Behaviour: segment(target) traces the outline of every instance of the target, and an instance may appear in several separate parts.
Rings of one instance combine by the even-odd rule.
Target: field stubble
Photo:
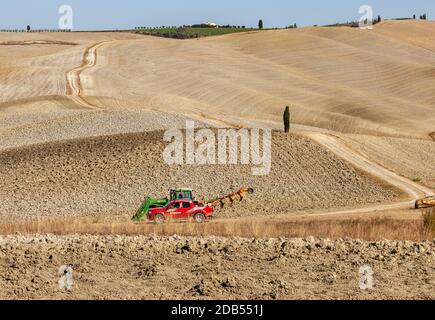
[[[136,235],[155,235],[169,236],[174,234],[188,236],[229,236],[266,238],[271,237],[275,238],[284,237],[288,238],[313,236],[332,239],[347,238],[369,240],[407,240],[414,241],[429,240],[435,238],[435,231],[432,227],[433,221],[427,218],[399,219],[388,217],[329,218],[321,219],[308,216],[304,218],[283,218],[279,219],[251,218],[213,220],[200,225],[190,221],[171,221],[161,225],[146,222],[132,223],[128,217],[84,218],[45,218],[33,220],[21,220],[14,222],[0,223],[0,234],[4,235],[19,234],[47,234],[66,235],[70,234],[111,235],[115,234],[131,236]]]

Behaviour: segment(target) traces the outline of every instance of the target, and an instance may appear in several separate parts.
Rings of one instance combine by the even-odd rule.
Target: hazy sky
[[[265,27],[282,27],[296,22],[299,26],[318,24],[319,25],[359,19],[358,9],[362,5],[368,4],[373,7],[375,14],[386,18],[407,17],[417,14],[427,13],[429,19],[433,19],[435,15],[435,0],[429,0],[334,0],[303,0],[299,1],[283,0],[220,0],[216,1],[198,0],[124,0],[120,1],[110,0],[102,1],[90,0],[3,0],[0,3],[0,28],[22,28],[29,24],[34,28],[57,28],[60,15],[57,11],[61,5],[69,5],[73,8],[74,16],[74,30],[81,30],[119,29],[144,26],[179,25],[210,21],[222,24],[256,26],[259,18],[263,19]]]

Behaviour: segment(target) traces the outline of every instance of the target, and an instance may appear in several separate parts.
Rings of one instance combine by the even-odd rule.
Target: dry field
[[[100,68],[91,69],[87,74],[93,79],[84,85],[94,104],[106,107],[147,106],[151,100],[155,108],[164,111],[189,113],[193,116],[203,115],[235,123],[246,124],[246,120],[268,122],[273,126],[281,128],[283,106],[291,104],[294,123],[350,133],[362,133],[429,138],[429,133],[433,132],[435,93],[432,89],[435,85],[434,73],[435,69],[434,54],[431,47],[426,48],[416,45],[407,37],[389,37],[387,33],[393,33],[395,27],[406,28],[408,24],[419,27],[413,37],[433,44],[435,22],[386,22],[377,26],[373,32],[350,28],[308,28],[233,35],[196,40],[182,41],[154,38],[111,43],[100,49]]]
[[[205,236],[212,235],[229,237],[231,236],[265,238],[271,237],[278,238],[308,237],[314,234],[319,237],[334,239],[347,238],[369,240],[404,240],[415,241],[430,240],[434,238],[435,231],[422,221],[421,213],[406,219],[401,214],[400,218],[383,216],[370,217],[370,216],[346,218],[334,217],[321,218],[310,215],[301,215],[296,217],[288,216],[279,218],[269,219],[262,217],[258,218],[220,219],[197,225],[190,221],[172,221],[160,226],[150,223],[130,223],[128,218],[116,218],[112,217],[98,218],[49,218],[29,219],[14,221],[4,221],[0,223],[0,235],[21,234],[51,234],[62,235],[69,234],[92,235],[164,235]]]
[[[370,31],[353,28],[308,28],[255,32],[181,41],[126,33],[0,33],[0,255],[0,298],[274,298],[434,299],[434,233],[424,227],[421,211],[411,209],[416,198],[433,194],[435,186],[435,21],[384,21]],[[167,166],[162,159],[164,129],[183,128],[187,119],[195,119],[197,127],[258,127],[274,129],[271,174],[264,177],[251,176],[251,166]],[[172,187],[192,187],[197,198],[214,198],[243,186],[255,188],[256,193],[244,202],[220,210],[218,219],[199,226],[191,223],[169,223],[165,225],[134,224],[129,220],[145,196],[165,196]],[[77,285],[71,293],[57,290],[57,270],[61,264],[72,264]],[[365,263],[374,267],[377,279],[374,291],[358,290],[358,267]],[[292,135],[281,134],[282,113],[286,104],[292,107]],[[335,240],[294,239],[313,236]],[[180,238],[174,234],[196,238]]]
[[[78,236],[10,236],[0,238],[0,298],[7,299],[17,298],[26,299],[189,299],[403,299],[435,299],[435,242],[385,241],[369,242],[358,240],[336,240],[307,238],[303,239],[263,239],[206,237],[190,238],[175,236],[170,237]],[[61,265],[72,265],[73,287],[71,291],[58,289],[58,271]],[[359,268],[366,265],[373,269],[373,290],[359,290]]]
[[[387,21],[378,25],[373,32],[349,28],[304,28],[293,30],[280,30],[180,41],[122,33],[20,34],[0,34],[0,42],[15,41],[60,40],[78,45],[0,45],[0,102],[5,106],[29,111],[53,104],[53,96],[64,96],[68,91],[66,72],[80,66],[85,49],[104,41],[104,46],[98,47],[96,66],[81,73],[82,90],[88,102],[103,109],[133,109],[168,112],[205,120],[213,124],[265,125],[280,129],[283,106],[292,105],[293,121],[302,129],[309,126],[343,132],[429,139],[429,133],[434,132],[433,108],[435,101],[433,74],[434,70],[433,43],[435,21]],[[73,104],[65,105],[59,97],[59,111],[84,108]]]
[[[385,167],[407,178],[421,183],[433,189],[435,188],[435,163],[434,159],[435,149],[435,142],[427,140],[423,141],[418,141],[408,138],[378,137],[363,135],[348,135],[343,137],[346,142],[357,151],[362,154]]]
[[[220,211],[220,217],[266,215],[274,215],[316,208],[334,208],[393,201],[399,199],[399,191],[386,189],[382,184],[362,175],[341,159],[302,136],[289,136],[279,133],[273,135],[272,172],[266,176],[252,176],[250,165],[200,166],[195,165],[171,166],[163,162],[162,155],[165,144],[162,139],[163,132],[154,131],[147,133],[130,134],[46,144],[6,151],[0,154],[0,159],[4,169],[0,174],[0,214],[3,220],[18,217],[95,216],[114,215],[131,217],[143,199],[144,195],[154,196],[167,195],[169,189],[175,185],[183,184],[194,188],[197,199],[209,199],[244,186],[253,187],[257,192],[245,202]]]

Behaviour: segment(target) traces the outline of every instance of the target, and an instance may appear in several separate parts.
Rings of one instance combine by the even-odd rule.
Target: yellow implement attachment
[[[430,196],[432,197],[427,197],[416,201],[415,206],[416,209],[427,208],[431,207],[435,207],[435,196]]]
[[[207,201],[205,201],[205,204],[212,207],[219,205],[223,208],[225,204],[226,199],[227,200],[232,204],[238,199],[241,201],[244,199],[247,194],[253,194],[254,190],[251,188],[242,188],[238,191],[230,194],[223,197],[222,197]]]

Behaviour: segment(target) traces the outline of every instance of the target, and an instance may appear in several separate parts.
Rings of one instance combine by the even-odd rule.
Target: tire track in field
[[[88,102],[83,96],[83,90],[80,76],[82,72],[95,66],[97,62],[97,50],[111,41],[104,41],[95,44],[85,50],[83,57],[82,64],[66,73],[67,87],[67,97],[77,104],[87,108],[92,109],[100,110],[100,108]]]

